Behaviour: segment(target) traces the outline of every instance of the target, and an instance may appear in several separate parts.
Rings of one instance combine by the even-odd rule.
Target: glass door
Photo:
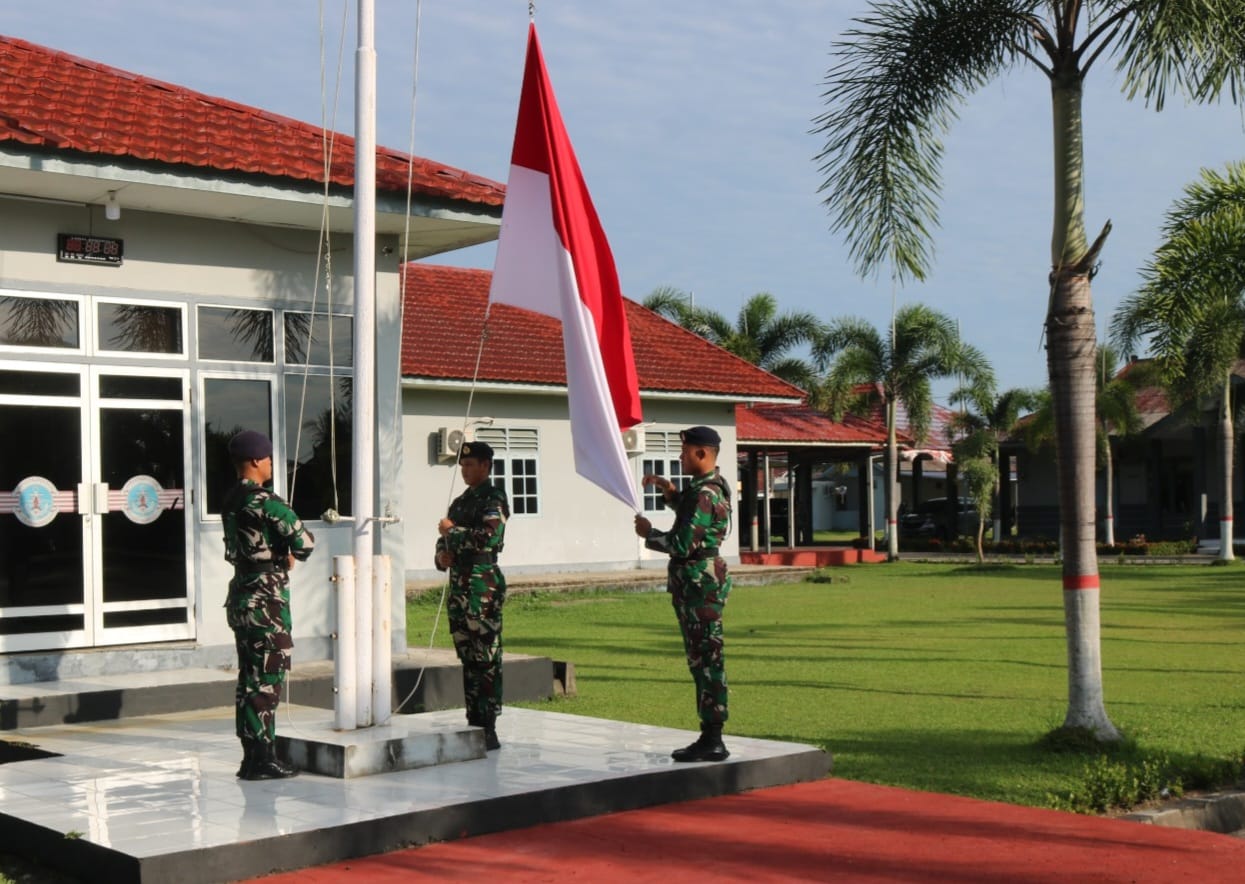
[[[90,603],[96,645],[193,638],[193,612],[191,568],[191,522],[188,518],[186,478],[189,453],[188,379],[186,372],[96,367],[91,372],[95,437],[92,492],[94,565]]]
[[[85,494],[88,468],[83,453],[88,450],[88,422],[84,419],[85,379],[80,367],[56,368],[9,362],[0,365],[0,651],[7,652],[88,646],[93,640],[85,582],[90,569],[90,516]]]

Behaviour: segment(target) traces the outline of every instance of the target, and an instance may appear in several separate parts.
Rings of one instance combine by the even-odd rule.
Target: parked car
[[[948,502],[945,496],[922,501],[913,509],[900,515],[899,527],[900,537],[949,539],[947,527],[948,519],[947,512]],[[961,497],[957,499],[956,516],[956,535],[975,535],[978,527],[979,512],[971,498]]]

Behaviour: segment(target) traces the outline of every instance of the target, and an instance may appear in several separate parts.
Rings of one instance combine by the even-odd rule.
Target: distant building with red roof
[[[410,577],[431,576],[431,546],[426,527],[440,518],[457,473],[450,443],[464,431],[488,443],[499,453],[494,467],[507,477],[514,513],[507,529],[506,567],[516,570],[665,567],[665,559],[643,549],[629,528],[633,513],[576,474],[568,418],[560,323],[549,317],[506,305],[487,305],[491,272],[415,263],[406,266],[402,363],[408,544],[414,552]],[[798,405],[804,392],[725,351],[629,299],[626,304],[645,422],[625,437],[637,486],[646,472],[678,477],[679,429],[700,424],[715,426],[724,439],[719,464],[731,475],[739,446],[735,425],[739,402],[777,407]],[[652,489],[644,497],[646,511],[659,525],[671,516]],[[738,554],[739,537],[732,536],[724,548],[729,558]]]
[[[1113,475],[1111,486],[1115,541],[1119,546],[1140,535],[1150,540],[1201,540],[1206,550],[1217,550],[1222,495],[1222,463],[1215,416],[1217,401],[1213,396],[1195,406],[1174,407],[1161,386],[1145,385],[1136,390],[1135,403],[1142,428],[1136,433],[1111,435]],[[1016,530],[1023,536],[1057,539],[1059,530],[1058,477],[1053,444],[1033,450],[1025,445],[1021,430],[1003,445],[1004,452],[1015,459],[1018,472]],[[1105,539],[1107,482],[1101,466],[1097,471],[1098,539]],[[1234,510],[1239,510],[1245,497],[1241,470],[1235,467],[1233,481]],[[1237,360],[1231,379],[1235,399],[1245,381],[1245,361]],[[1132,360],[1121,368],[1116,377],[1125,378],[1146,360]],[[1236,463],[1240,460],[1238,433]]]

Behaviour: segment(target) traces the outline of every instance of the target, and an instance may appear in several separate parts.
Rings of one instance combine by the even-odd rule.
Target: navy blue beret
[[[491,462],[494,458],[494,452],[490,445],[484,442],[474,441],[469,441],[462,444],[460,448],[459,461],[468,458],[474,458],[480,460],[486,460]]]
[[[228,450],[231,457],[234,461],[247,460],[262,460],[272,456],[273,448],[271,440],[265,434],[252,430],[244,430],[235,435],[228,443]]]
[[[713,446],[720,446],[721,440],[720,436],[714,429],[704,426],[696,426],[680,431],[680,438],[682,442],[690,445]]]

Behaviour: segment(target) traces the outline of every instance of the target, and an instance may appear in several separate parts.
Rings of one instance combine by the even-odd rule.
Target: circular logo
[[[139,524],[148,524],[155,521],[160,515],[162,511],[159,501],[159,494],[162,488],[155,478],[145,475],[138,475],[129,479],[121,489],[124,498],[123,513],[133,522]]]
[[[57,512],[54,495],[58,489],[48,480],[38,476],[32,476],[24,479],[16,485],[17,504],[15,514],[18,520],[28,526],[37,528],[48,524],[56,517]]]

